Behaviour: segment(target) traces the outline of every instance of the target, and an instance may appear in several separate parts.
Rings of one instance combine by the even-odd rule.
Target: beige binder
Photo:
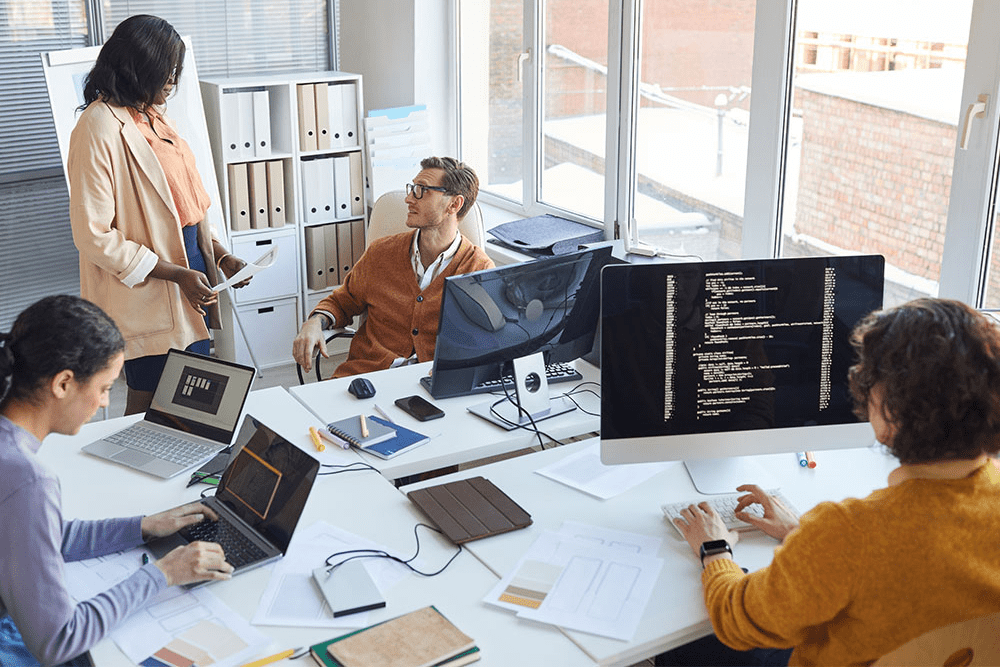
[[[350,181],[351,217],[364,215],[364,181],[362,161],[362,152],[354,152],[349,155],[350,165]]]
[[[357,263],[365,251],[366,247],[365,230],[365,222],[362,218],[344,224],[350,224],[351,228],[353,262]]]
[[[250,218],[248,184],[248,172],[246,163],[229,164],[227,168],[228,176],[230,212],[230,226],[233,231],[245,231],[250,229]]]
[[[337,228],[338,254],[340,281],[342,283],[353,266],[354,261],[353,252],[352,226],[349,222],[333,225]]]
[[[324,233],[324,228],[317,226],[304,227],[305,252],[307,275],[307,287],[311,290],[321,290],[327,288],[327,266]]]
[[[249,185],[250,223],[252,229],[260,229],[269,227],[269,206],[267,192],[267,177],[266,166],[264,162],[254,162],[249,164]]]
[[[268,222],[270,227],[275,228],[284,226],[286,219],[285,207],[283,163],[279,160],[266,162],[268,210]]]
[[[298,118],[300,141],[300,146],[303,151],[314,151],[318,148],[316,133],[316,109],[314,84],[297,84]]]
[[[341,283],[341,277],[339,269],[338,238],[337,229],[338,225],[333,224],[323,225],[325,243],[326,261],[327,268],[326,279],[327,286],[332,287]]]
[[[329,95],[329,85],[324,83],[314,84],[315,100],[315,109],[317,132],[317,148],[321,150],[332,148],[330,124]]]

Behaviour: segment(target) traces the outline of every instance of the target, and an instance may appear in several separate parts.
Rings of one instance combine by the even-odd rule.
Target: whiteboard
[[[186,52],[181,79],[167,102],[167,114],[176,124],[179,134],[187,141],[195,155],[196,165],[212,203],[206,214],[206,218],[221,239],[226,238],[218,185],[211,150],[192,44],[190,37],[184,37]],[[40,53],[60,153],[68,188],[69,183],[66,165],[70,135],[79,115],[77,108],[84,102],[83,91],[84,80],[96,61],[101,46]]]

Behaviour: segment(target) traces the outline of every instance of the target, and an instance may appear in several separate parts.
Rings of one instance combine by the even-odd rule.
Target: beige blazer
[[[182,349],[209,336],[203,317],[187,301],[177,284],[147,276],[159,257],[179,266],[188,266],[177,212],[163,170],[149,145],[126,109],[98,101],[84,109],[71,135],[67,163],[70,188],[70,218],[74,242],[80,254],[81,296],[97,304],[113,318],[126,339],[126,359],[166,353],[171,346]],[[219,283],[212,243],[214,231],[206,220],[198,225],[198,242],[206,261],[209,283]],[[213,328],[222,328],[217,304],[207,309]]]

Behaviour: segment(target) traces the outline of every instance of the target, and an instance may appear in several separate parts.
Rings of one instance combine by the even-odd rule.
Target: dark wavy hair
[[[475,202],[478,195],[479,185],[479,179],[474,170],[466,164],[450,157],[430,157],[422,159],[420,164],[422,169],[440,169],[445,172],[441,185],[452,195],[462,195],[464,199],[463,205],[456,215],[459,220],[463,219]]]
[[[857,363],[849,370],[849,384],[857,416],[868,420],[869,400],[874,386],[881,386],[883,416],[894,425],[895,435],[886,446],[902,464],[946,460],[973,459],[984,453],[995,454],[1000,450],[1000,330],[989,318],[958,301],[926,298],[870,314],[857,325],[852,334],[852,344],[858,356]]]
[[[85,79],[83,109],[96,100],[106,101],[118,106],[134,108],[141,111],[152,105],[172,76],[174,81],[179,81],[182,70],[186,48],[178,33],[167,21],[151,15],[135,15],[121,22],[101,49],[94,66]]]
[[[0,404],[15,399],[33,402],[35,394],[40,386],[64,370],[71,370],[77,382],[85,382],[108,365],[114,356],[124,350],[125,340],[112,319],[96,305],[79,297],[66,295],[46,297],[34,303],[19,314],[9,333],[0,334]]]

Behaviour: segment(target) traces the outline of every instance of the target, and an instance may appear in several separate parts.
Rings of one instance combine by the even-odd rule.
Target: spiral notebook
[[[367,418],[362,415],[356,415],[351,417],[343,419],[327,424],[327,430],[333,435],[356,447],[364,449],[372,445],[377,444],[395,437],[397,433],[395,429],[371,418]],[[368,433],[368,437],[362,436],[361,425],[363,418],[366,422]]]

